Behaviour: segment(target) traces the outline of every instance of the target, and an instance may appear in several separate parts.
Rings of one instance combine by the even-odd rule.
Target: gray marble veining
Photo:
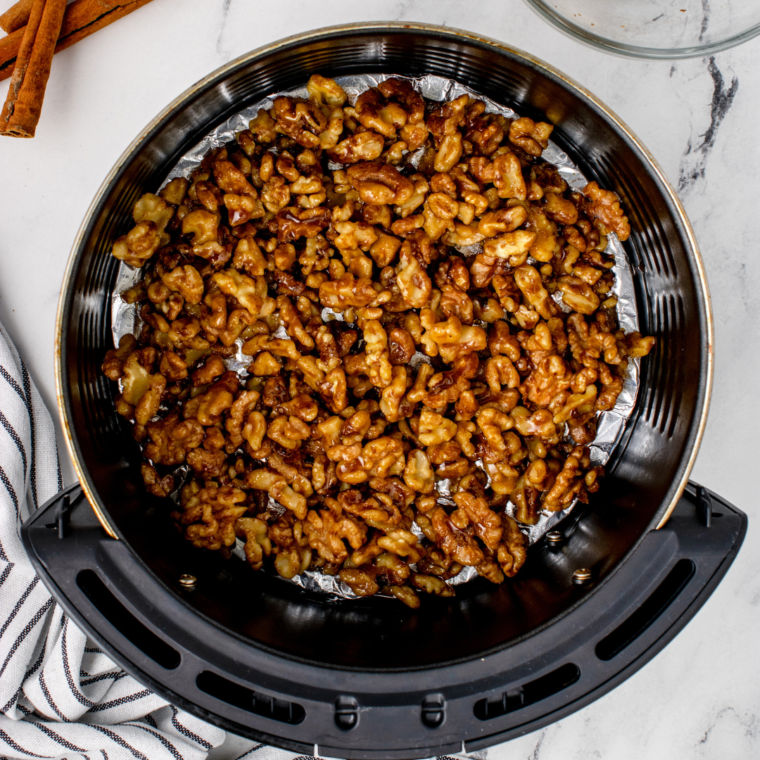
[[[458,0],[375,0],[371,3],[293,0],[265,4],[242,0],[157,0],[56,57],[36,139],[0,142],[3,181],[0,185],[0,317],[26,359],[47,402],[54,407],[53,352],[55,310],[64,264],[78,226],[94,193],[122,151],[157,112],[194,82],[227,61],[255,47],[301,31],[344,22],[382,19],[426,21],[478,32],[525,50],[562,70],[596,94],[625,120],[657,159],[684,202],[700,244],[711,289],[716,331],[716,371],[711,416],[692,478],[717,491],[750,514],[750,533],[734,566],[703,610],[661,654],[627,681],[595,703],[545,729],[488,751],[488,760],[616,760],[747,759],[760,757],[760,654],[756,644],[760,621],[760,578],[755,559],[760,549],[760,507],[756,504],[757,432],[760,421],[760,396],[754,387],[760,374],[760,258],[757,252],[757,199],[760,195],[760,144],[756,138],[760,107],[760,39],[707,58],[676,61],[641,61],[612,57],[577,43],[549,27],[520,0],[487,0],[466,4]],[[216,757],[233,758],[249,744],[235,738]],[[705,0],[703,26],[718,6]],[[11,0],[0,0],[1,11]]]

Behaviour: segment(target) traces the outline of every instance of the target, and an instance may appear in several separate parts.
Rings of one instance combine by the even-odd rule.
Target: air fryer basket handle
[[[536,730],[590,703],[626,679],[670,642],[707,600],[731,564],[746,534],[746,515],[706,489],[691,483],[666,527],[648,534],[632,557],[618,570],[619,582],[602,586],[574,611],[574,622],[556,623],[537,633],[529,647],[523,642],[509,648],[512,662],[520,661],[520,667],[503,667],[460,688],[441,671],[439,688],[433,688],[436,670],[420,671],[409,676],[405,689],[391,699],[366,688],[373,675],[337,673],[319,689],[303,687],[292,668],[238,639],[221,648],[209,644],[220,629],[197,616],[181,597],[189,592],[178,585],[173,595],[136,560],[124,543],[107,537],[92,513],[78,485],[68,487],[39,510],[21,527],[24,545],[40,577],[68,614],[127,672],[174,703],[233,732],[299,752],[351,758],[407,758],[474,750]],[[152,603],[151,583],[167,601],[158,608]],[[617,594],[620,588],[640,589],[641,593]]]

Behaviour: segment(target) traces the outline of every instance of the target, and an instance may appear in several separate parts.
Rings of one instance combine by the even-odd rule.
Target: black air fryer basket
[[[67,489],[23,526],[24,542],[43,580],[74,619],[127,671],[174,703],[233,732],[303,753],[348,758],[413,758],[478,749],[535,730],[593,701],[646,663],[689,621],[719,582],[740,547],[746,528],[746,516],[708,491],[687,481],[704,426],[711,384],[712,332],[706,281],[694,237],[680,203],[650,155],[624,125],[593,96],[556,71],[521,52],[471,34],[416,24],[366,24],[323,30],[278,42],[229,64],[181,96],[140,135],[112,171],[92,205],[74,246],[60,300],[58,377],[61,412],[81,485]],[[416,611],[384,598],[328,601],[238,562],[195,549],[173,530],[164,504],[146,493],[140,476],[140,453],[113,406],[114,389],[99,369],[110,346],[110,297],[119,263],[109,254],[113,240],[129,228],[131,207],[142,193],[157,189],[171,166],[211,128],[269,93],[300,86],[316,71],[333,77],[353,73],[435,74],[454,79],[529,116],[554,122],[553,138],[589,178],[621,195],[634,231],[625,246],[633,270],[642,333],[657,336],[656,350],[642,362],[638,404],[598,491],[587,508],[577,507],[550,538],[532,547],[521,574],[497,587],[482,579],[459,587],[456,599],[429,599]],[[180,575],[195,576],[195,585],[182,586]]]

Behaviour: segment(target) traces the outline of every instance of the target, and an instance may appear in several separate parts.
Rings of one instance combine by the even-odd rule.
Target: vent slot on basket
[[[110,591],[94,571],[89,569],[78,572],[76,580],[77,584],[94,606],[119,633],[136,647],[162,667],[169,670],[174,669],[181,663],[180,653],[168,644],[148,628],[124,606],[122,602]]]
[[[541,677],[503,693],[498,696],[479,700],[474,707],[474,714],[480,720],[487,720],[494,719],[536,703],[554,695],[578,681],[581,673],[579,668],[574,664],[568,663]]]
[[[595,650],[597,656],[600,660],[607,661],[611,660],[639,637],[662,615],[687,585],[695,573],[695,566],[692,560],[681,558],[657,588],[641,606],[620,625],[597,644]]]
[[[266,718],[293,725],[297,725],[303,721],[306,713],[303,707],[299,704],[279,699],[257,692],[210,671],[203,671],[197,676],[196,683],[199,689],[213,697],[239,708]]]

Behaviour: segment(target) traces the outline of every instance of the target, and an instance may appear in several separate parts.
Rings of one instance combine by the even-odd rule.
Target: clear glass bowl
[[[683,58],[701,56],[734,46],[750,39],[760,33],[760,0],[525,0],[529,5],[543,17],[571,36],[606,51],[634,57],[651,58]]]

